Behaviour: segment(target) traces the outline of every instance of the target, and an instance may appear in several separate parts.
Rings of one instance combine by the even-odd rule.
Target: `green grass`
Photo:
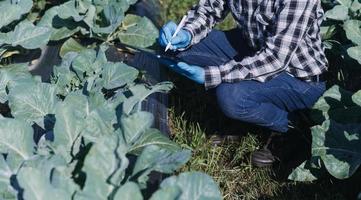
[[[182,17],[182,16],[186,14],[187,10],[191,8],[192,6],[198,2],[198,0],[159,0],[164,10],[163,11],[163,17],[164,21],[172,20],[178,22]],[[217,29],[226,30],[235,27],[235,23],[231,15],[228,15],[225,20],[216,27]]]
[[[181,171],[201,171],[211,175],[220,186],[225,199],[258,199],[258,197],[265,195],[272,196],[276,193],[279,187],[278,183],[270,179],[270,175],[272,172],[268,169],[256,169],[251,166],[249,160],[250,153],[257,148],[259,143],[257,137],[253,135],[248,135],[243,138],[241,142],[227,145],[213,146],[207,138],[205,131],[201,128],[199,124],[187,121],[184,117],[184,115],[176,116],[173,109],[171,111],[172,127],[173,137],[174,141],[186,148],[193,150],[193,157]]]

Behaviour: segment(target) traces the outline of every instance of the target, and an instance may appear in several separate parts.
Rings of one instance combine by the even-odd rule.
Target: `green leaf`
[[[359,64],[361,64],[361,46],[354,46],[356,47],[351,47],[347,49],[347,52],[350,57],[358,61]]]
[[[84,6],[84,2],[79,2],[79,7],[77,8],[85,9],[86,6],[87,8],[87,9],[84,16],[83,21],[88,27],[87,29],[83,28],[81,30],[82,34],[90,34],[90,37],[92,37],[92,29],[94,28],[94,24],[95,22],[99,16],[98,14],[97,16],[96,10],[97,10],[95,6],[93,5],[88,5]]]
[[[0,149],[1,153],[6,153],[11,152],[15,153],[21,156],[25,160],[30,158],[33,153],[34,147],[35,145],[33,141],[33,132],[32,127],[20,120],[14,119],[5,118],[0,120],[0,138],[1,136],[0,145]]]
[[[118,92],[107,101],[109,106],[118,111],[119,111],[118,109],[122,103],[126,100],[127,97],[122,93],[120,92]]]
[[[218,200],[222,199],[221,194],[217,185],[212,179],[212,178],[205,174],[198,172],[188,172],[180,174],[179,176],[173,176],[166,179],[161,183],[160,188],[151,198],[151,200],[161,200],[168,195],[169,191],[172,195],[169,195],[173,197],[175,193],[179,193],[178,194],[176,199],[181,200],[190,200],[188,199],[197,200]]]
[[[124,13],[129,9],[130,5],[136,3],[138,0],[124,0],[122,1],[114,0],[98,1],[96,0],[92,2],[95,6],[96,13],[93,14],[92,18],[92,23],[87,23],[94,33],[109,40],[115,38],[106,38],[108,34],[108,36],[112,36],[112,35],[122,23],[124,19]],[[90,21],[90,19],[87,20]]]
[[[289,180],[297,181],[302,182],[311,182],[317,180],[318,178],[312,167],[310,166],[309,161],[305,161],[295,169],[293,171],[288,177]]]
[[[354,0],[352,3],[351,8],[350,8],[352,12],[357,12],[361,10],[361,2],[360,4],[359,0]]]
[[[171,200],[178,199],[181,193],[181,188],[176,186],[172,186],[174,187],[166,187],[158,190],[154,193],[153,193],[151,198],[149,199],[152,200]]]
[[[61,47],[60,49],[60,53],[59,53],[62,58],[63,58],[66,53],[71,52],[81,52],[81,51],[86,49],[85,47],[80,44],[75,40],[73,38],[69,38]]]
[[[99,137],[103,137],[105,135],[109,135],[113,133],[114,131],[114,124],[116,124],[117,120],[115,110],[107,106],[103,106],[96,108],[90,112],[86,119],[85,124],[85,128],[84,133],[82,133],[84,137],[91,141],[97,141]]]
[[[66,161],[65,161],[61,156],[57,155],[52,154],[54,155],[43,156],[37,155],[35,156],[30,160],[24,163],[23,167],[27,167],[39,169],[41,171],[45,174],[49,174],[57,167],[66,167],[67,165]],[[49,181],[51,180],[50,178]]]
[[[56,93],[63,96],[67,96],[70,92],[75,91],[81,88],[81,82],[78,78],[74,72],[67,70],[64,68],[60,68],[54,67],[54,74],[56,74],[53,78],[53,83],[56,87],[57,92]]]
[[[361,110],[361,107],[354,103],[352,99],[352,93],[343,89],[336,85],[326,91],[313,106],[311,114],[312,119],[317,123],[320,124],[325,120],[331,119],[337,122],[342,123],[356,123],[361,122],[360,114]]]
[[[143,148],[144,148],[151,145],[156,145],[160,147],[169,151],[175,152],[181,150],[179,146],[163,134],[157,129],[152,128],[145,131],[134,144],[130,147],[129,152],[133,153],[134,154],[139,154]]]
[[[81,15],[80,13],[82,8],[78,9],[80,6],[76,4],[80,4],[81,1],[78,2],[74,0],[71,0],[64,3],[59,6],[59,10],[58,14],[60,18],[65,19],[72,18],[77,22],[82,21],[85,17],[85,15]]]
[[[4,34],[0,34],[0,44],[9,44],[15,47],[17,46],[21,46],[27,49],[34,49],[39,48],[46,45],[47,44],[49,40],[51,35],[51,31],[49,28],[40,26],[36,26],[29,21],[25,20],[21,22],[15,27],[14,31]]]
[[[104,88],[107,89],[112,89],[120,87],[130,83],[133,83],[136,78],[137,78],[138,74],[138,70],[123,63],[107,63],[104,67],[103,73],[102,73],[104,81]]]
[[[68,168],[64,167],[56,167],[58,168],[54,168],[52,172],[51,183],[55,188],[64,189],[62,190],[68,191],[72,194],[76,191],[80,190],[79,186],[74,182],[72,175],[73,169],[69,167]]]
[[[12,114],[15,118],[21,119],[26,121],[30,123],[34,122],[43,128],[45,128],[45,122],[48,120],[53,121],[47,115],[55,113],[55,105],[58,101],[56,94],[56,90],[55,86],[50,84],[44,83],[37,83],[31,84],[23,83],[25,84],[20,84],[10,89],[9,98],[9,107],[11,108]]]
[[[357,45],[361,45],[361,21],[357,20],[348,20],[344,23],[343,27],[345,31],[347,38]]]
[[[357,170],[361,163],[361,142],[360,138],[361,130],[361,124],[341,124],[334,121],[326,120],[323,124],[318,126],[312,127],[312,156],[319,156],[322,160],[326,168],[330,174],[339,179],[343,179],[348,178]]]
[[[352,95],[352,101],[359,106],[361,106],[361,90],[359,90],[359,91]]]
[[[29,200],[37,200],[60,199],[71,199],[72,193],[66,190],[60,189],[53,187],[50,183],[50,174],[44,174],[44,172],[39,169],[30,167],[23,167],[17,175],[17,179],[19,183],[20,187],[24,189],[23,194],[23,198]]]
[[[111,194],[115,187],[112,185],[107,183],[107,181],[111,176],[119,170],[124,174],[129,161],[125,158],[125,152],[116,151],[118,147],[119,140],[116,135],[106,135],[98,140],[91,148],[85,159],[83,169],[87,176],[83,190],[81,195],[87,197],[91,197],[94,199],[107,199],[107,196]],[[116,159],[119,157],[123,158],[120,160]]]
[[[15,85],[14,84],[14,82],[25,82],[26,78],[28,80],[32,79],[32,77],[28,70],[28,65],[26,64],[11,64],[1,68],[0,71],[0,101],[1,103],[5,103],[8,99],[8,95],[7,88],[9,84]]]
[[[57,15],[63,11],[63,9],[62,11],[58,5],[47,10],[38,23],[38,26],[41,26],[49,28],[51,32],[50,40],[55,41],[57,41],[71,36],[80,30],[79,26],[77,23],[70,19],[62,19]]]
[[[153,45],[156,40],[158,36],[158,31],[157,29],[151,21],[147,18],[129,14],[127,14],[123,22],[122,27],[125,30],[120,32],[119,31],[118,36],[120,41],[125,44],[132,45],[144,48]]]
[[[145,131],[151,127],[154,121],[154,118],[152,114],[148,112],[146,112],[140,111],[142,112],[137,112],[129,116],[125,116],[125,115],[121,117],[121,124],[120,122],[123,131],[125,140],[128,144],[132,144],[136,142],[141,136]]]
[[[89,112],[89,107],[88,102],[86,96],[79,94],[74,93],[67,96],[64,102],[60,102],[56,105],[55,112],[56,122],[54,128],[54,145],[58,150],[65,158],[69,158],[70,155],[76,154],[70,150],[76,151],[72,148],[78,137],[85,127],[85,119]]]
[[[91,110],[93,110],[99,108],[105,108],[110,110],[109,102],[106,100],[103,93],[95,92],[90,92],[88,95],[88,99],[90,106]]]
[[[184,165],[191,157],[191,151],[187,150],[178,151],[174,152],[163,149],[158,146],[151,145],[144,148],[142,152],[137,159],[133,171],[132,176],[138,177],[138,182],[145,185],[148,180],[148,176],[150,172],[155,171],[170,174],[174,172]]]
[[[5,160],[3,156],[1,154],[0,159],[0,198],[5,200],[8,199],[16,199],[16,192],[11,186],[11,176],[15,175],[14,174],[14,173],[8,164]]]
[[[316,109],[324,112],[328,112],[329,109],[333,106],[337,107],[340,106],[353,104],[351,103],[353,102],[346,98],[352,95],[352,93],[341,88],[337,85],[334,85],[324,93],[322,97],[317,101],[313,107],[313,109]]]
[[[122,9],[122,10],[127,11],[131,5],[136,3],[139,0],[124,0],[120,1],[114,0],[93,0],[93,4],[98,7],[102,7],[110,3],[115,3],[115,2],[119,4]]]
[[[2,0],[4,1],[0,1],[0,28],[2,28],[7,25],[8,25],[14,21],[17,20],[19,20],[22,16],[30,11],[33,5],[33,1],[31,0],[22,0],[17,3],[13,3],[13,1],[11,0]]]
[[[0,184],[9,185],[10,185],[10,178],[13,174],[12,170],[10,168],[6,162],[3,156],[1,154],[0,159]]]
[[[330,25],[332,26],[321,26],[320,30],[321,32],[322,40],[328,40],[332,38],[336,33],[336,26],[334,25]]]
[[[24,166],[34,168],[38,170],[42,173],[42,176],[47,176],[51,179],[51,183],[54,187],[61,188],[66,185],[65,189],[67,190],[69,194],[74,193],[75,190],[78,189],[73,182],[71,178],[71,173],[61,173],[61,178],[58,177],[58,172],[63,172],[64,168],[56,168],[60,166],[65,167],[66,164],[62,158],[58,156],[46,156],[48,157],[42,156],[33,156],[25,162],[23,160],[20,156],[20,159],[18,155],[11,152],[6,155],[7,156],[6,160],[9,168],[14,172],[23,170]],[[31,183],[37,184],[37,180]],[[32,137],[26,139],[32,140]],[[17,188],[21,188],[21,186],[16,186]],[[40,190],[39,193],[43,193]],[[50,177],[50,174],[52,174],[51,178]],[[13,182],[11,180],[12,184],[13,186]],[[46,188],[43,189],[46,190]],[[17,138],[20,139],[22,138]]]
[[[92,74],[95,70],[94,65],[96,58],[96,51],[92,49],[87,49],[85,50],[80,52],[79,54],[74,60],[72,64],[72,68],[77,75],[82,79],[86,77],[85,76],[87,73],[88,75]]]
[[[74,182],[73,177],[73,172],[75,168],[75,163],[69,164],[67,164],[67,162],[62,156],[58,155],[51,155],[49,156],[40,156],[35,159],[32,160],[25,163],[26,167],[30,167],[38,169],[44,174],[49,174],[50,182],[51,186],[55,187],[55,188],[63,190],[68,191],[69,194],[73,194],[76,191],[80,189],[78,185]]]
[[[99,20],[100,15],[97,15],[95,5],[94,7],[93,2],[87,1],[79,1],[71,0],[59,6],[59,8],[58,15],[60,19],[67,20],[71,20],[77,24],[79,29],[83,35],[91,34],[89,35],[92,36],[92,34],[91,30],[93,29],[95,21]]]
[[[77,76],[70,68],[71,64],[74,59],[78,54],[73,52],[70,52],[63,56],[62,62],[60,66],[54,66],[53,70],[53,74],[50,82],[56,86],[57,94],[59,94],[63,96],[65,96],[71,92],[72,91],[79,89],[81,81],[80,80]]]
[[[336,1],[340,3],[340,4],[349,8],[351,7],[352,1],[350,0],[338,0]]]
[[[330,10],[329,10],[325,13],[325,17],[331,19],[335,20],[339,20],[343,21],[349,19],[348,11],[348,7],[347,7],[343,5],[337,5]]]
[[[1,189],[0,190],[0,198],[4,200],[16,200],[16,191],[14,189],[7,185],[0,185]]]
[[[117,160],[118,164],[118,168],[111,176],[108,180],[109,180],[109,183],[119,187],[123,183],[125,178],[127,177],[125,176],[130,174],[125,170],[128,168],[129,162],[127,155],[128,156],[127,151],[128,153],[128,147],[124,140],[118,132],[121,129],[119,129],[114,133],[117,134],[117,141],[118,145],[116,149]]]
[[[102,10],[100,13],[96,13],[101,17],[100,23],[98,23],[93,27],[91,27],[93,32],[99,34],[110,34],[116,30],[119,27],[123,20],[125,11],[123,7],[122,9],[122,3],[117,2],[115,0],[109,1],[108,2],[108,3],[102,6],[101,5]],[[100,9],[100,6],[96,7]]]
[[[123,107],[123,111],[125,114],[129,114],[133,111],[137,111],[140,109],[139,104],[144,100],[150,95],[157,92],[163,92],[163,93],[167,92],[172,89],[173,85],[171,82],[163,82],[157,84],[153,86],[148,86],[140,84],[135,85],[129,88],[132,93],[134,95],[128,98],[128,99],[124,101]],[[134,107],[138,104],[138,110]]]
[[[114,200],[143,200],[142,194],[140,190],[140,189],[136,183],[132,182],[127,182],[121,187],[119,189],[115,195]]]
[[[20,155],[14,152],[15,151],[11,151],[7,154],[6,161],[11,170],[15,173],[21,168],[24,162],[24,158]],[[27,162],[29,160],[28,158]]]

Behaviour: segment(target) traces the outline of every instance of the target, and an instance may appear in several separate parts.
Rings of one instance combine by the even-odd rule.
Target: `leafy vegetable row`
[[[308,161],[306,161],[299,166],[290,176],[291,179],[299,181],[312,181],[325,175],[325,169],[333,176],[339,179],[345,179],[351,177],[359,167],[361,163],[361,141],[360,137],[361,131],[361,90],[354,94],[337,86],[334,86],[327,91],[318,101],[314,106],[312,115],[314,120],[320,125],[312,126],[312,158]]]
[[[52,83],[43,83],[27,71],[27,66],[22,64],[10,65],[0,70],[0,79],[5,87],[1,88],[2,99],[8,101],[12,118],[0,118],[0,152],[5,156],[0,156],[0,190],[3,198],[11,199],[17,196],[26,199],[141,199],[143,195],[156,199],[193,199],[197,196],[212,199],[221,199],[217,185],[207,175],[193,172],[167,178],[162,183],[159,190],[152,195],[142,192],[147,186],[149,175],[152,171],[171,173],[178,169],[189,159],[191,151],[182,149],[157,130],[152,128],[153,118],[152,114],[140,110],[140,102],[153,92],[165,92],[172,88],[172,83],[164,82],[153,86],[134,82],[139,74],[137,70],[122,63],[108,62],[105,55],[106,46],[101,46],[98,52],[92,49],[84,50],[79,53],[71,52],[65,55],[61,66],[57,66]]]
[[[53,6],[45,10],[43,15],[34,17],[31,12],[33,5],[33,0],[2,0],[0,3],[0,18],[2,19],[0,23],[0,58],[2,59],[13,55],[19,53],[21,49],[36,49],[44,46],[50,41],[58,41],[69,37],[75,34],[81,37],[98,39],[105,42],[120,41],[125,44],[130,44],[134,46],[147,47],[153,44],[157,36],[157,29],[148,18],[126,13],[130,6],[138,1],[136,0],[109,0],[103,1],[81,0],[69,0],[62,4]]]
[[[28,0],[0,0],[0,59],[8,58],[26,51],[43,47],[50,41],[58,41],[67,39],[61,49],[62,62],[59,66],[55,66],[50,83],[41,82],[40,77],[31,75],[28,70],[28,63],[8,64],[3,61],[0,70],[0,102],[2,107],[8,106],[9,110],[2,111],[0,119],[0,199],[7,199],[129,199],[133,200],[148,199],[222,199],[217,184],[208,176],[198,172],[183,173],[177,176],[170,176],[154,187],[148,187],[152,184],[149,179],[151,173],[172,174],[189,160],[191,151],[182,149],[152,126],[154,119],[151,113],[141,111],[141,103],[152,93],[169,91],[172,87],[172,83],[166,82],[150,85],[140,81],[138,70],[120,62],[108,62],[105,52],[109,44],[118,41],[135,46],[144,47],[152,45],[158,34],[153,24],[146,18],[126,13],[135,0],[70,0],[56,5],[42,0],[35,2]],[[84,41],[94,38],[97,42],[95,48],[87,48],[80,45],[76,40]]]
[[[312,155],[311,159],[304,162],[292,172],[288,178],[298,181],[312,181],[324,176],[328,173],[339,179],[345,179],[350,177],[358,170],[361,163],[361,140],[360,136],[361,132],[361,90],[355,93],[343,89],[337,85],[334,85],[317,101],[312,110],[312,117],[317,125],[311,128],[312,136]],[[361,3],[357,0],[342,0],[332,1],[324,0],[323,4],[325,8],[329,8],[325,14],[326,20],[322,26],[321,31],[330,61],[330,72],[336,75],[335,80],[330,80],[331,83],[339,83],[354,90],[360,88],[356,86],[359,79],[358,75],[361,68]]]

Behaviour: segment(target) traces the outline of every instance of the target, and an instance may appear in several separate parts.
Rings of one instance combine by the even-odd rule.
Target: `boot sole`
[[[215,146],[216,146],[227,143],[229,144],[234,143],[236,143],[240,141],[240,136],[232,135],[221,136],[219,135],[213,135],[209,137],[209,141],[210,140],[212,145]]]

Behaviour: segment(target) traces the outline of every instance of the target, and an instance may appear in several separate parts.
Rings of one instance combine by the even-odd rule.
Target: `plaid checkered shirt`
[[[222,21],[229,12],[233,15],[242,34],[240,37],[243,37],[256,52],[253,56],[246,57],[239,61],[231,60],[219,66],[205,66],[205,85],[206,89],[213,88],[223,82],[231,83],[243,80],[256,80],[262,82],[267,81],[281,72],[286,71],[293,76],[305,78],[320,74],[327,70],[328,63],[325,56],[320,34],[320,25],[323,19],[324,13],[321,7],[320,0],[201,0],[187,13],[187,21],[183,29],[190,30],[192,37],[191,45],[195,44],[202,40],[212,29],[218,22]]]

